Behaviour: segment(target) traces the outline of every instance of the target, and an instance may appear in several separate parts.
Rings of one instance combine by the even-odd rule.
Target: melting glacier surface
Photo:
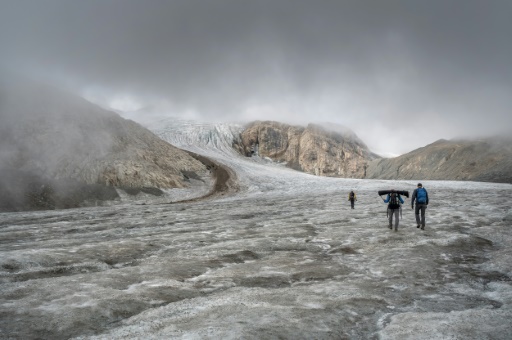
[[[512,185],[470,182],[422,181],[430,196],[426,230],[417,229],[410,200],[406,199],[398,232],[387,229],[386,206],[376,192],[382,189],[414,190],[417,181],[387,181],[323,178],[296,172],[258,157],[248,158],[237,155],[230,147],[239,126],[166,120],[150,128],[163,138],[178,146],[207,156],[234,169],[240,182],[240,192],[199,202],[176,203],[175,197],[143,202],[126,202],[110,206],[53,211],[0,213],[0,339],[316,339],[509,339],[512,332]],[[354,210],[350,209],[347,195],[352,188],[359,197]]]

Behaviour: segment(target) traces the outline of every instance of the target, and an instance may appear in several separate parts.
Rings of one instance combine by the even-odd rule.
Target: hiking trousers
[[[388,209],[388,211],[389,227],[391,228],[393,224],[393,215],[395,219],[394,226],[395,230],[399,229],[398,228],[399,222],[399,213],[400,209],[399,208],[397,209]]]
[[[425,213],[427,206],[426,204],[420,204],[416,203],[415,212],[415,216],[417,224],[417,225],[421,225],[422,228],[426,227],[425,226]],[[421,213],[421,221],[420,218],[420,211]]]
[[[354,205],[355,201],[354,200],[350,200],[352,210],[353,208],[354,210]]]

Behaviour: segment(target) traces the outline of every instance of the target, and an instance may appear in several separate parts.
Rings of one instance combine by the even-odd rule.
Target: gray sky
[[[148,107],[177,116],[219,121],[276,120],[290,123],[331,122],[349,126],[373,151],[382,155],[401,154],[443,138],[510,133],[512,125],[512,0],[377,1],[221,0],[132,1],[128,0],[48,1],[0,0],[0,69],[15,71],[54,82],[104,106],[129,110]]]

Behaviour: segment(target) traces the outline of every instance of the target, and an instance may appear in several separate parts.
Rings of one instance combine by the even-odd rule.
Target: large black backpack
[[[388,205],[388,209],[396,209],[400,208],[399,198],[398,194],[397,194],[393,192],[393,193],[390,194],[390,200]]]

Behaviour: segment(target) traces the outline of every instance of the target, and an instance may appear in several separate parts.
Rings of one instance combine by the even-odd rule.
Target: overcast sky
[[[443,138],[489,135],[510,132],[512,125],[512,0],[379,1],[221,0],[132,1],[124,0],[50,1],[0,0],[0,68],[55,82],[103,106],[127,110],[151,107],[155,111],[193,118],[220,121],[276,120],[290,123],[329,122],[341,124],[353,130],[373,151],[382,155],[401,154]]]

